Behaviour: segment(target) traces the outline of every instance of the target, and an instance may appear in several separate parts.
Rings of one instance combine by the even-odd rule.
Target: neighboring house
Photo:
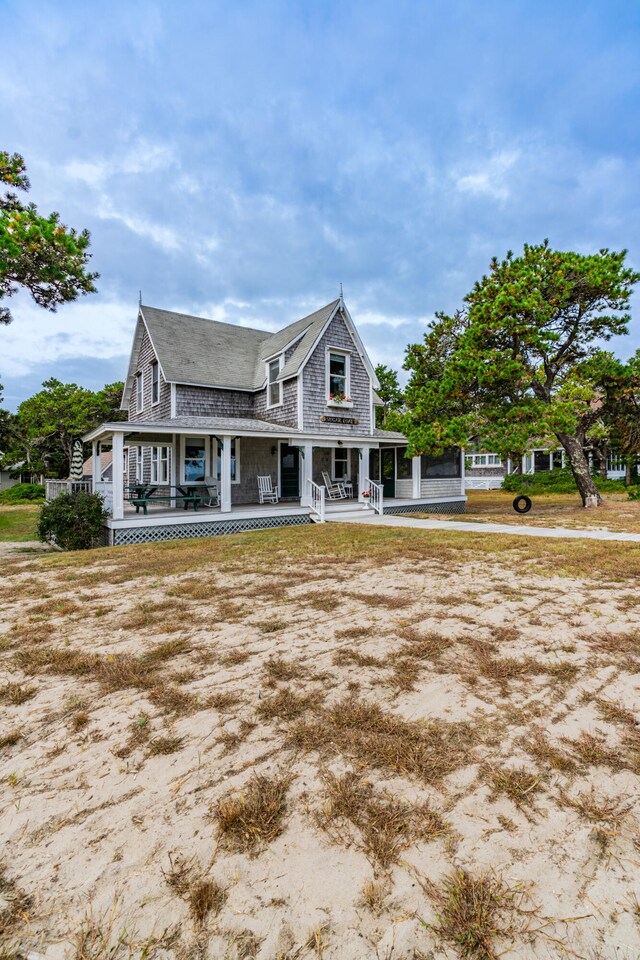
[[[564,450],[551,450],[547,448],[533,448],[521,458],[503,460],[495,453],[481,453],[465,451],[465,489],[496,489],[500,487],[505,476],[515,472],[529,475],[566,467],[568,463]],[[625,479],[625,458],[613,453],[607,458],[607,479]],[[590,465],[593,469],[593,457],[591,451],[587,451]]]
[[[17,472],[25,465],[22,463],[18,463],[13,465],[0,467],[0,491],[7,489],[21,482],[22,482],[22,476]],[[2,455],[0,451],[0,457]]]
[[[438,458],[407,458],[403,435],[375,428],[375,408],[379,403],[375,371],[342,297],[274,333],[140,305],[122,403],[129,416],[126,422],[104,424],[84,438],[92,442],[95,461],[110,446],[116,463],[128,453],[128,485],[96,480],[101,467],[92,472],[95,487],[104,493],[113,513],[108,523],[110,542],[120,543],[219,533],[324,519],[325,509],[345,506],[328,500],[323,477],[352,486],[355,499],[350,510],[463,512],[464,508],[464,464],[459,450]],[[220,506],[194,511],[178,498],[195,492],[207,498],[207,477],[219,486]],[[132,488],[155,495],[157,504],[149,503],[147,516],[133,512]],[[279,502],[258,504],[258,477],[269,477]]]

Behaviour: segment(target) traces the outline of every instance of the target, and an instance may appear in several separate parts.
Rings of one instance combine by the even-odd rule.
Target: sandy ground
[[[637,669],[640,656],[640,598],[634,581],[543,574],[490,555],[440,559],[411,542],[403,557],[374,552],[343,565],[315,544],[313,532],[293,563],[281,548],[270,564],[253,555],[250,536],[190,564],[183,553],[158,552],[157,569],[134,570],[137,547],[73,559],[14,556],[0,584],[0,830],[3,871],[0,883],[0,941],[8,951],[58,957],[340,958],[344,960],[515,956],[631,960],[640,956],[640,700]]]

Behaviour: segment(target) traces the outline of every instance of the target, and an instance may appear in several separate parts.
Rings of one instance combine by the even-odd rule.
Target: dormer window
[[[136,412],[139,413],[143,410],[143,375],[141,371],[136,374]]]
[[[352,400],[350,394],[350,354],[345,351],[330,349],[327,352],[326,362],[327,404],[331,406],[352,406]]]
[[[267,407],[279,406],[282,402],[282,383],[277,379],[279,375],[281,367],[281,357],[271,361],[267,365]]]
[[[152,378],[152,404],[157,404],[160,398],[159,383],[159,366],[157,361],[151,364]]]

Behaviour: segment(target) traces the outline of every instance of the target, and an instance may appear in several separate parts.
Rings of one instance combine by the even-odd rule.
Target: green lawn
[[[0,506],[0,541],[30,541],[37,540],[36,527],[39,509],[39,505],[30,505]]]

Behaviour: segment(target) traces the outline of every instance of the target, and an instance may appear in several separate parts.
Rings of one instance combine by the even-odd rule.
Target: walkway
[[[345,515],[335,514],[325,516],[328,522],[353,523],[428,530],[453,530],[476,533],[519,535],[539,537],[587,539],[635,542],[640,543],[640,533],[634,533],[603,530],[570,529],[561,527],[540,527],[483,522],[455,521],[436,519],[419,519],[390,514],[381,516],[369,512],[363,516],[353,513]]]

